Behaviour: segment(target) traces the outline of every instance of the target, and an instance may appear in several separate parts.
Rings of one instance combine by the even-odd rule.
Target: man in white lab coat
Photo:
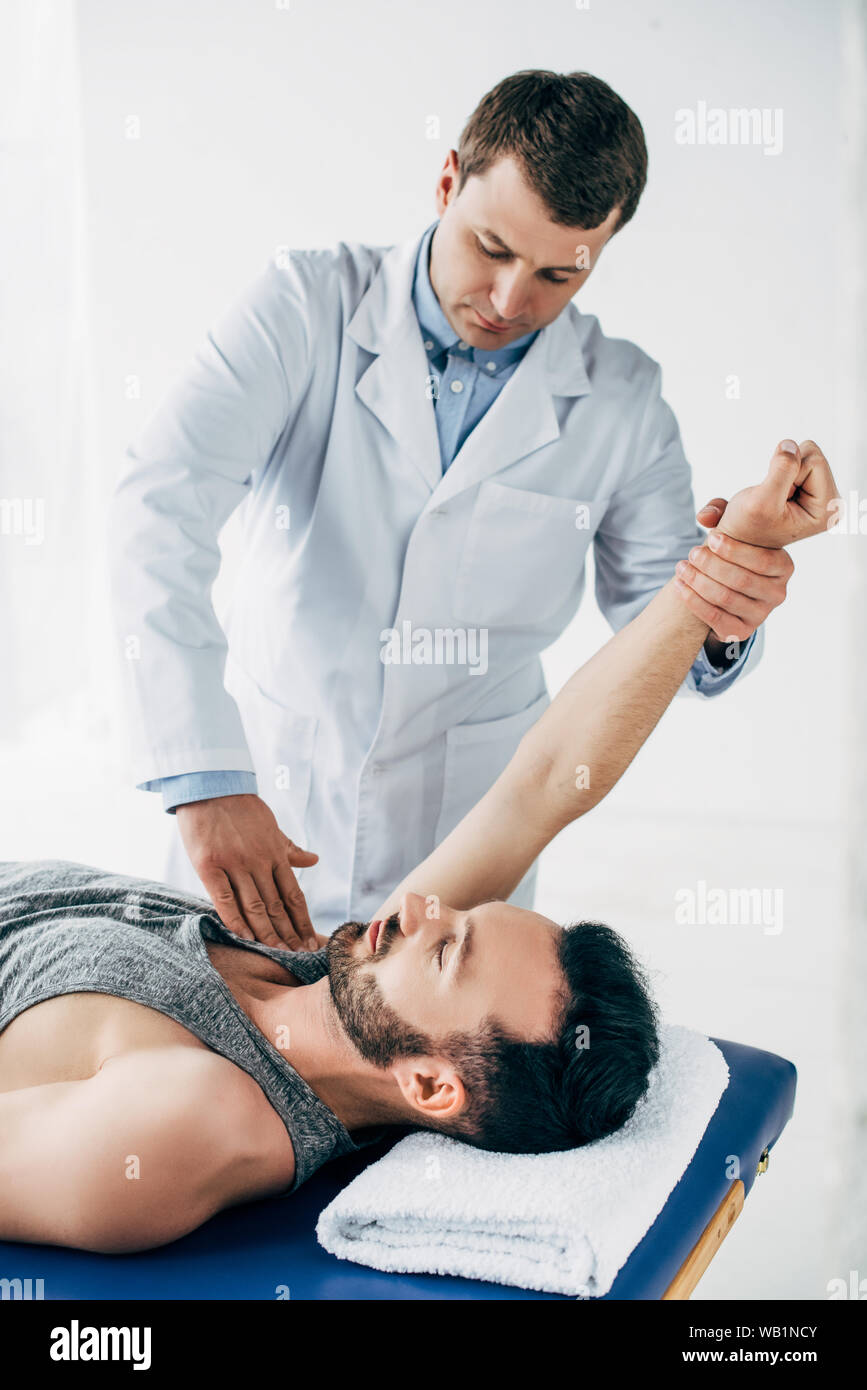
[[[606,84],[589,75],[524,72],[508,77],[483,98],[446,162],[435,191],[439,218],[421,234],[389,248],[347,243],[312,251],[282,248],[222,318],[131,448],[110,515],[117,625],[131,688],[137,784],[161,792],[181,831],[168,880],[210,897],[229,928],[271,944],[310,944],[345,920],[366,920],[412,866],[420,862],[491,785],[549,701],[539,657],[571,620],[583,596],[585,557],[594,546],[597,602],[615,631],[637,615],[684,561],[682,597],[713,629],[684,686],[704,696],[718,694],[758,661],[765,616],[785,598],[785,581],[762,574],[761,549],[743,544],[725,562],[703,543],[676,420],[660,393],[660,367],[631,342],[610,338],[572,303],[610,237],[634,214],[646,177],[646,150],[639,120]],[[209,596],[219,565],[218,531],[236,508],[243,508],[244,552],[224,633]],[[532,906],[533,869],[510,901]],[[717,498],[698,517],[712,528],[726,502]],[[314,864],[319,855],[302,894],[293,870]]]

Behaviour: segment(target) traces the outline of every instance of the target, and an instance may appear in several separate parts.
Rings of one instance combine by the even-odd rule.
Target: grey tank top
[[[277,961],[304,985],[327,975],[326,951],[292,951],[242,939],[225,929],[210,903],[153,881],[115,874],[64,860],[0,863],[0,1032],[30,1005],[64,994],[84,991],[110,994],[151,1007],[181,1024],[208,1046],[252,1075],[283,1122],[293,1144],[297,1172],[287,1196],[326,1162],[387,1137],[391,1131],[382,1126],[355,1131],[354,1137],[244,1012],[207,955],[205,939],[259,952]]]

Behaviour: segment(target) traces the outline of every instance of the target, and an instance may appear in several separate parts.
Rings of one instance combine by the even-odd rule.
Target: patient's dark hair
[[[647,179],[647,152],[642,126],[634,112],[604,80],[582,71],[561,74],[548,70],[523,70],[506,77],[483,97],[465,125],[458,144],[458,196],[468,178],[484,174],[490,166],[508,154],[516,159],[525,179],[548,210],[549,221],[590,231],[603,223],[613,208],[621,209],[616,231],[621,229],[634,214]]]
[[[458,1120],[424,1126],[484,1149],[514,1153],[539,1153],[578,1147],[616,1131],[628,1120],[647,1088],[648,1074],[659,1057],[658,1018],[645,975],[623,939],[609,927],[596,922],[578,922],[564,929],[557,940],[557,958],[563,977],[553,1041],[527,1042],[509,1033],[490,1017],[476,1033],[451,1033],[431,1045],[455,1066],[468,1094],[468,1106]]]

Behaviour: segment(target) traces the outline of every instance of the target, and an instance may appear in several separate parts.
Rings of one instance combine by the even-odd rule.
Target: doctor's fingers
[[[291,919],[292,926],[298,938],[297,945],[294,939],[286,942],[294,948],[317,950],[320,944],[309,915],[305,897],[292,870],[291,863],[297,864],[305,859],[309,862],[319,858],[311,852],[302,850],[287,840],[287,862],[274,864],[273,875],[278,889]]]
[[[696,518],[702,526],[709,527],[715,526],[723,515],[727,504],[727,499],[715,497],[701,507],[696,514]]]
[[[214,868],[199,875],[206,890],[224,926],[230,931],[242,938],[252,940],[256,938],[245,922],[233,888],[228,876],[223,870]]]
[[[693,591],[728,618],[740,620],[749,626],[751,632],[766,619],[771,608],[782,602],[782,598],[776,598],[770,602],[749,597],[738,590],[717,582],[685,562],[680,562],[677,568],[678,577]],[[724,636],[736,635],[730,628]]]
[[[762,573],[744,566],[738,562],[725,559],[705,545],[693,549],[685,561],[688,570],[687,579],[693,570],[701,572],[710,579],[737,593],[774,607],[780,604],[786,597],[788,580],[795,568],[786,550],[760,553],[775,556],[774,569]]]
[[[238,869],[232,873],[232,884],[247,926],[252,932],[255,939],[263,944],[274,947],[298,949],[302,943],[288,915],[281,898],[281,893],[273,876],[273,871],[277,867],[266,860],[250,870]]]
[[[703,622],[707,623],[712,633],[722,642],[746,641],[755,629],[742,619],[716,606],[703,597],[690,585],[674,575],[674,583],[682,600]]]
[[[756,575],[789,578],[794,570],[794,564],[787,550],[780,548],[766,547],[735,539],[724,532],[712,529],[705,539],[702,549],[706,552],[702,558],[706,560],[712,555],[715,559],[726,561]],[[694,558],[691,550],[689,558]]]

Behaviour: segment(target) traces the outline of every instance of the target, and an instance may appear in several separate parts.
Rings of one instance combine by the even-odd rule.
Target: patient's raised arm
[[[375,915],[384,918],[395,910],[403,892],[437,895],[452,906],[464,909],[486,900],[508,898],[541,851],[562,828],[597,805],[618,781],[673,699],[707,637],[710,625],[690,611],[680,598],[671,579],[648,605],[574,674],[522,740],[505,771],[448,837],[397,887]],[[717,528],[733,538],[764,548],[777,548],[828,529],[830,504],[839,495],[827,462],[817,446],[808,440],[798,458],[777,449],[764,482],[739,492],[728,504]]]

